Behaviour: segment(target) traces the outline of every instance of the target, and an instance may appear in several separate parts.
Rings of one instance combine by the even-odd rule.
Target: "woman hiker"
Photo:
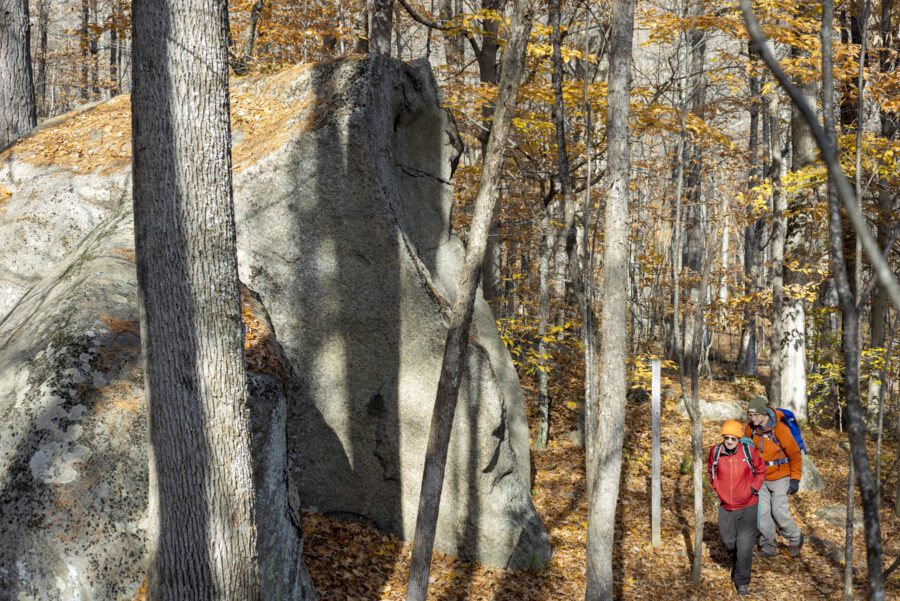
[[[735,420],[727,420],[721,427],[723,442],[710,448],[708,460],[708,474],[713,487],[720,500],[718,523],[721,540],[728,552],[732,562],[731,577],[738,595],[745,596],[749,594],[753,553],[757,537],[757,517],[758,493],[766,477],[766,468],[762,458],[751,443],[741,440],[744,431],[743,424]]]

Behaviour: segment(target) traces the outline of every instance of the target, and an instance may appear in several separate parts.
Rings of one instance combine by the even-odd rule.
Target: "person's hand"
[[[751,487],[751,492],[753,496],[758,496],[759,492],[758,489]]]
[[[791,479],[788,491],[788,495],[792,495],[798,492],[799,488],[800,482],[799,480]]]

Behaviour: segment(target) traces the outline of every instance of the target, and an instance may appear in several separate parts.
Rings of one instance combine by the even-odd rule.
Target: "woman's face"
[[[723,437],[723,443],[728,450],[732,450],[737,447],[738,442],[738,438],[731,436],[727,435]]]

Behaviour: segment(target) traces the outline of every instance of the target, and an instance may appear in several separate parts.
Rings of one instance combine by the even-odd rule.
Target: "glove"
[[[751,487],[751,494],[754,496],[758,496],[759,492],[758,489]]]
[[[799,480],[791,479],[788,491],[788,495],[792,495],[798,492],[799,488],[800,482]]]

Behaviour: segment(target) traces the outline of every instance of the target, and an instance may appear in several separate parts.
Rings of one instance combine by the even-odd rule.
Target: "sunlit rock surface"
[[[426,442],[446,331],[447,314],[464,248],[449,228],[450,178],[457,153],[455,129],[439,106],[429,71],[378,56],[315,66],[299,66],[271,76],[243,79],[233,86],[235,194],[241,279],[258,292],[283,350],[284,371],[253,375],[254,403],[269,417],[257,439],[272,442],[268,473],[278,472],[277,415],[286,413],[289,468],[301,506],[333,515],[370,520],[383,529],[409,539],[413,532]],[[145,574],[147,454],[130,205],[128,102],[123,97],[45,123],[34,134],[0,154],[0,394],[0,599],[115,599],[133,596]],[[529,497],[528,433],[516,373],[495,329],[491,311],[479,296],[463,387],[455,419],[437,539],[438,549],[494,565],[521,569],[547,562],[549,541]]]

